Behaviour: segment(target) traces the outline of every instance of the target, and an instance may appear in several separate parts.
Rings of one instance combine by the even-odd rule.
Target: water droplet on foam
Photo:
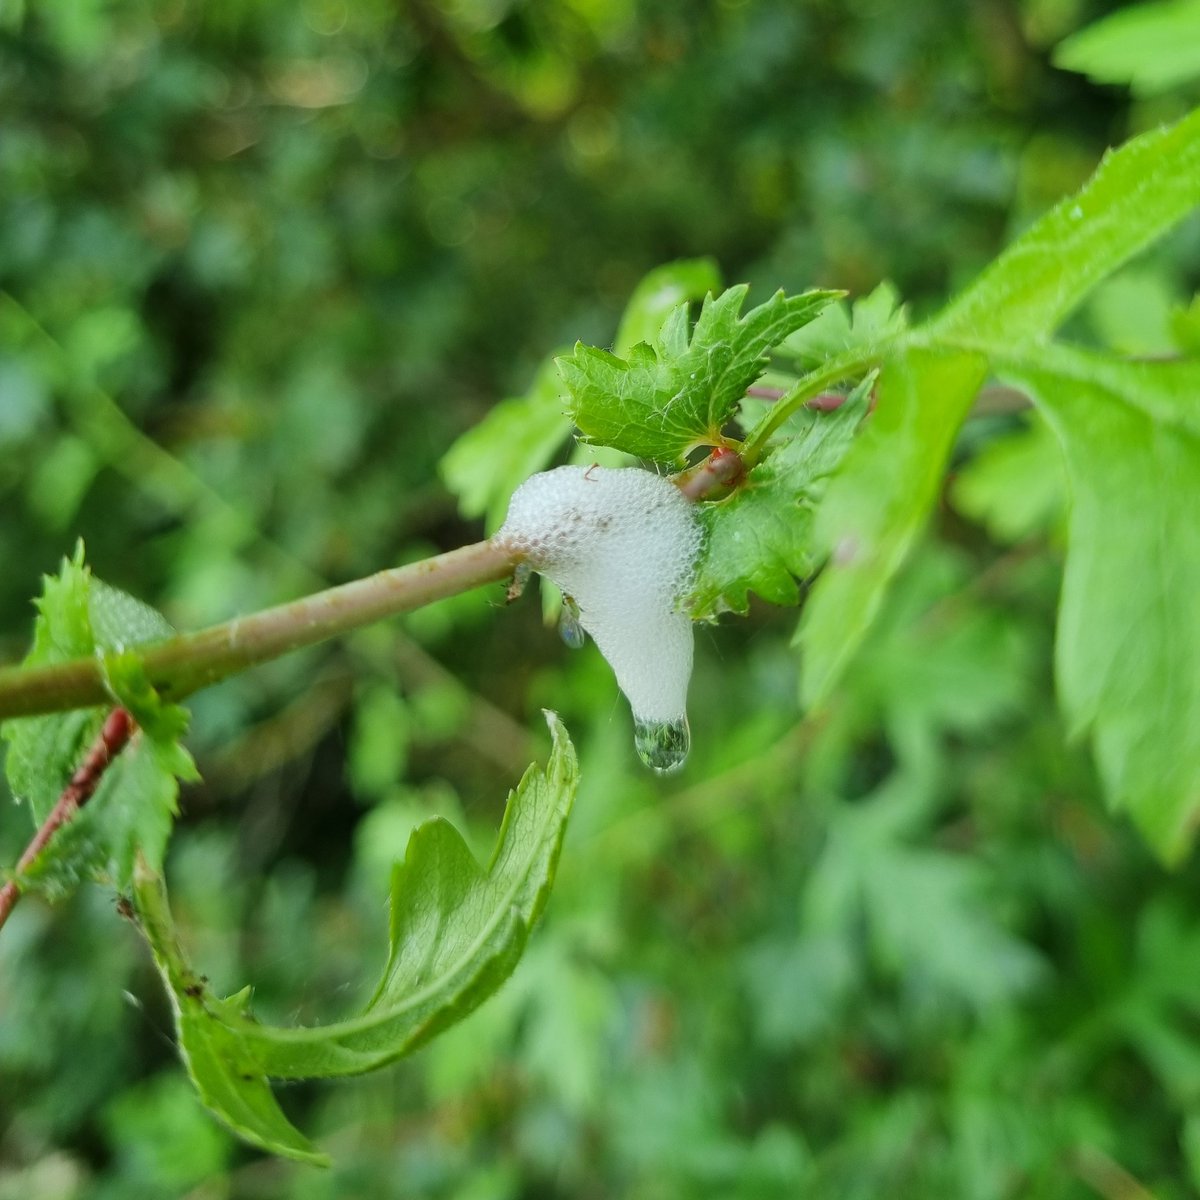
[[[635,747],[643,763],[658,774],[670,774],[682,768],[690,752],[690,730],[686,716],[675,722],[660,722],[635,720]]]
[[[564,595],[559,621],[559,632],[564,643],[571,649],[579,649],[583,647],[586,641],[586,635],[579,621],[579,608],[570,597]]]

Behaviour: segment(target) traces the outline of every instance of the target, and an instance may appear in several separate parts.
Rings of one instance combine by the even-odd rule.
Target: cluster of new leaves
[[[636,456],[663,463],[682,463],[696,447],[725,445],[724,426],[739,406],[747,388],[763,373],[769,351],[816,316],[839,293],[815,291],[788,298],[783,291],[739,318],[749,288],[740,284],[705,300],[693,329],[686,303],[673,308],[653,343],[639,342],[624,359],[601,349],[577,344],[572,354],[557,360],[561,376],[570,394],[569,413],[586,441],[606,445]]]
[[[984,382],[993,377],[1027,392],[1052,428],[1064,458],[1073,500],[1056,653],[1061,700],[1076,732],[1090,732],[1112,805],[1128,810],[1159,854],[1174,861],[1188,849],[1200,802],[1200,533],[1193,511],[1200,491],[1200,361],[1134,362],[1049,339],[1099,282],[1194,211],[1200,200],[1200,112],[1108,153],[1089,184],[1045,215],[939,314],[910,330],[886,290],[860,303],[850,318],[827,291],[773,299],[739,318],[747,290],[741,286],[707,299],[692,329],[685,304],[673,309],[655,338],[619,354],[580,345],[559,363],[567,409],[584,438],[660,464],[678,463],[697,446],[734,447],[750,468],[731,495],[702,507],[708,542],[690,603],[697,618],[746,608],[752,591],[775,603],[795,602],[801,580],[823,564],[796,637],[803,650],[803,692],[812,705],[825,701],[880,611],[889,585],[912,551],[940,489],[956,437]],[[764,412],[744,396],[771,356],[798,372]],[[830,388],[858,387],[834,413],[805,411],[802,406]],[[747,432],[742,442],[729,429],[736,419]],[[869,389],[878,407],[863,420]]]

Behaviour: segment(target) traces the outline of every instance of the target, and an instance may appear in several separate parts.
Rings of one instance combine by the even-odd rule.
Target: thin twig
[[[244,669],[380,620],[509,576],[520,557],[496,541],[484,541],[392,569],[204,629],[137,647],[148,679],[163,696],[176,700]],[[0,718],[26,716],[100,704],[108,698],[102,664],[96,658],[83,658],[43,667],[0,667]],[[698,467],[675,478],[685,495],[695,500],[730,482],[743,469],[736,453],[722,448]]]
[[[248,667],[380,620],[506,577],[516,563],[512,553],[491,541],[473,544],[402,567],[395,568],[194,632],[137,647],[149,681],[164,696],[176,700]],[[0,717],[22,716],[101,704],[108,698],[101,663],[92,657],[38,668],[0,668]]]
[[[94,794],[108,766],[127,744],[135,728],[133,720],[124,708],[118,707],[111,711],[81,765],[73,775],[49,814],[36,833],[19,860],[14,877],[0,888],[0,929],[4,925],[21,895],[19,878],[34,862],[60,828],[72,819]]]
[[[1154,1193],[1115,1160],[1096,1145],[1083,1145],[1076,1151],[1074,1165],[1076,1175],[1105,1200],[1154,1200]]]

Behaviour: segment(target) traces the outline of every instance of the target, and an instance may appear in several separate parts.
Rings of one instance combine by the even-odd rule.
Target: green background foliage
[[[1101,800],[1105,729],[1096,768],[1056,708],[1050,656],[1068,523],[1103,521],[1103,503],[1149,481],[1046,385],[1047,420],[1079,431],[1063,464],[1040,419],[1002,411],[970,420],[950,451],[950,483],[929,482],[935,515],[818,720],[801,718],[793,613],[749,600],[749,617],[699,630],[689,768],[666,783],[641,771],[610,675],[592,648],[568,654],[527,601],[501,613],[499,590],[465,596],[199,693],[189,743],[205,782],[185,788],[167,864],[179,937],[219,995],[254,981],[256,1014],[279,1025],[335,1020],[362,1007],[365,963],[388,936],[381,898],[414,826],[435,815],[471,831],[478,860],[494,845],[504,794],[547,748],[537,710],[560,710],[579,747],[582,781],[551,904],[517,971],[496,997],[413,1059],[358,1080],[282,1090],[282,1108],[336,1158],[330,1171],[264,1158],[211,1123],[180,1072],[152,960],[106,891],[87,887],[58,909],[26,899],[0,937],[0,1197],[464,1197],[1111,1196],[1135,1181],[1163,1198],[1200,1188],[1196,865],[1167,872]],[[0,661],[26,652],[35,583],[84,537],[96,572],[190,628],[477,537],[530,463],[566,443],[521,444],[521,405],[555,404],[538,364],[578,340],[606,347],[637,282],[664,260],[710,256],[726,281],[751,283],[749,306],[816,287],[864,295],[891,279],[919,324],[1093,168],[1105,147],[1189,110],[1198,91],[1187,79],[1128,95],[1051,66],[1052,45],[1101,12],[1074,0],[907,6],[807,3],[360,3],[0,4]],[[1194,220],[1098,289],[1068,327],[1078,343],[1150,358],[1195,349],[1200,232]],[[1159,570],[1132,514],[1108,558],[1068,563],[1064,611],[1081,673],[1061,680],[1072,722],[1088,722],[1102,688],[1135,705],[1154,678],[1089,673],[1088,577]],[[1108,408],[1130,445],[1158,436],[1171,473],[1150,521],[1194,573],[1194,525],[1177,506],[1195,447],[1184,422],[1152,435],[1142,412]],[[509,396],[514,457],[490,464],[486,443],[458,466],[480,489],[460,514],[438,471],[448,447]],[[0,825],[3,862],[14,862],[32,829],[27,813],[10,805]],[[1037,393],[1043,377],[1015,358],[1004,377]],[[1092,369],[1082,385],[1119,394],[1124,384]],[[712,267],[697,263],[685,296],[707,290]],[[1078,490],[1097,470],[1110,476],[1104,497]],[[1103,628],[1139,617],[1115,607]]]

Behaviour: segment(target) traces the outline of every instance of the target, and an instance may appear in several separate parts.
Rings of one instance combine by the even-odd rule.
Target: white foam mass
[[[643,469],[564,466],[532,477],[513,493],[505,523],[494,538],[553,582],[578,605],[580,623],[609,662],[638,722],[673,723],[685,721],[687,689],[693,662],[692,621],[680,606],[690,584],[701,545],[701,534],[692,505],[671,482]]]

